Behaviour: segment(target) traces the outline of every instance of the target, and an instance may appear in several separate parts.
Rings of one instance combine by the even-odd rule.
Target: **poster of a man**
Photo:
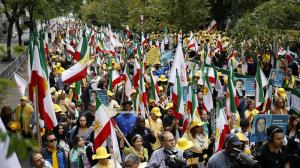
[[[238,96],[239,98],[243,98],[245,95],[245,90],[244,83],[245,83],[243,79],[241,78],[240,78],[235,81],[236,83],[235,82],[235,87],[237,91]]]

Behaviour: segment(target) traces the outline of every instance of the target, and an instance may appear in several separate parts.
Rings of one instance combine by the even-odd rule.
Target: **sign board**
[[[283,129],[285,134],[287,127],[289,115],[272,115],[258,114],[260,115],[256,115],[253,121],[251,136],[251,142],[262,142],[266,140],[267,140],[267,136],[266,129],[271,125],[275,125]]]
[[[149,65],[160,64],[159,55],[159,48],[151,48],[146,54],[146,59],[147,65]]]
[[[281,87],[284,81],[285,74],[284,71],[277,69],[272,69],[270,73],[269,80],[269,82],[270,80],[273,86]]]
[[[107,90],[99,90],[101,89],[96,90],[90,89],[89,92],[90,96],[90,100],[92,101],[96,101],[96,97],[98,97],[102,103],[106,106],[110,105],[109,104],[109,101],[107,93]]]

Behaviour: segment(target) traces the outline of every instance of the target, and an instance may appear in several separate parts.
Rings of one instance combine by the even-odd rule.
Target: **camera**
[[[186,166],[186,160],[182,158],[179,158],[177,155],[178,151],[176,150],[164,150],[165,156],[165,162],[166,166],[168,166],[170,168],[181,168]]]
[[[230,153],[230,155],[231,163],[230,168],[253,168],[258,167],[258,161],[254,159],[254,157],[250,155],[248,155],[242,152],[241,150],[234,148],[234,152]]]

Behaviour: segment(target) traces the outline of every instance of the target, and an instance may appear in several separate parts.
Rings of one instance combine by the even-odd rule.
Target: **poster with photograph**
[[[96,97],[98,96],[98,97],[102,103],[106,106],[110,105],[109,104],[109,100],[108,98],[107,91],[105,90],[99,90],[101,89],[96,90],[90,89],[89,92],[90,97],[90,101],[96,101]]]
[[[237,91],[240,97],[241,96],[255,96],[255,78],[236,78],[235,82],[235,86]]]
[[[287,128],[288,119],[288,115],[272,115],[258,114],[260,115],[256,115],[253,121],[251,136],[251,141],[254,142],[262,142],[266,140],[267,140],[267,136],[266,129],[267,128],[271,125],[275,125],[283,129],[285,135],[285,132]]]
[[[161,55],[160,60],[161,58],[161,63],[164,64],[168,63],[172,61],[173,61],[174,57],[174,54],[172,50],[167,50],[161,53]]]
[[[269,82],[270,80],[273,86],[281,87],[284,81],[285,74],[284,71],[276,69],[272,69],[270,73],[269,80]]]

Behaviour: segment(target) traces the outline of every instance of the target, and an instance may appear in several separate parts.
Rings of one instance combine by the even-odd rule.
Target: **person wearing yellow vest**
[[[46,160],[51,163],[53,168],[67,168],[68,166],[68,161],[64,151],[64,149],[58,147],[57,145],[57,141],[56,136],[52,133],[48,133],[46,137],[46,147],[43,148],[41,152],[45,160]]]
[[[27,103],[28,99],[26,96],[22,96],[20,99],[20,104],[17,105],[14,111],[15,121],[19,123],[20,123],[21,127],[21,131],[23,135],[23,136],[27,137],[31,137],[31,121],[33,120],[34,116],[34,112],[33,107],[29,104]]]
[[[61,75],[63,71],[64,73],[65,70],[62,66],[61,68],[61,63],[56,63],[56,64],[55,68],[56,67],[55,71],[57,75]]]
[[[106,148],[104,147],[98,147],[96,151],[96,155],[95,153],[92,157],[93,160],[98,160],[98,163],[91,168],[121,168],[121,166],[118,161],[113,162],[115,161],[114,160],[108,159],[111,155],[112,154],[108,154]]]
[[[295,78],[292,74],[292,69],[290,68],[289,67],[286,73],[286,77],[284,79],[284,85],[282,85],[288,88],[293,89],[295,85]]]
[[[162,115],[160,111],[160,108],[156,107],[154,107],[151,111],[151,116],[150,118],[145,120],[146,127],[152,130],[153,131],[156,138],[156,139],[155,143],[151,143],[152,149],[155,150],[161,147],[161,144],[159,140],[158,139],[159,136],[164,130],[161,118],[160,118]]]

